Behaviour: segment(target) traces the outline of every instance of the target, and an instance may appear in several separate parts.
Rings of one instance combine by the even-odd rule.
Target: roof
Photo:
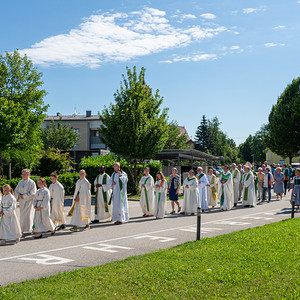
[[[224,157],[220,156],[213,156],[195,149],[166,149],[156,154],[153,158],[153,159],[160,160],[172,160],[176,159],[183,160],[202,160],[217,161],[221,161],[225,160]]]
[[[93,115],[89,117],[86,117],[86,115],[77,115],[75,116],[48,116],[43,120],[46,121],[53,121],[51,120],[57,121],[61,120],[62,121],[88,121],[99,120],[100,122],[99,115]]]
[[[185,135],[187,138],[187,140],[191,140],[187,132],[187,131],[184,126],[177,126],[177,127],[180,131],[180,136],[183,135]]]

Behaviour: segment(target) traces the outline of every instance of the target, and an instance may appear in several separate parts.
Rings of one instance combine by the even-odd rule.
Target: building
[[[283,164],[285,163],[288,164],[290,163],[289,158],[284,158],[278,155],[270,150],[269,149],[266,153],[266,160],[268,163],[269,164],[273,164],[273,163],[282,165]],[[298,157],[293,157],[292,159],[292,163],[298,163],[300,162],[300,153],[298,153],[299,155]]]

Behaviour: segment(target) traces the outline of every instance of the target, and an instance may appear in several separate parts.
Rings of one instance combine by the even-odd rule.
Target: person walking
[[[154,191],[154,180],[152,176],[150,174],[150,168],[145,166],[144,171],[144,175],[141,179],[139,183],[139,188],[141,192],[140,201],[140,205],[142,210],[143,216],[144,217],[148,217],[153,214]]]
[[[258,197],[257,195],[258,200],[262,200],[262,196],[264,183],[264,178],[265,174],[262,172],[262,168],[260,166],[258,169],[258,175],[257,173],[258,179],[258,184],[257,182],[258,188],[257,186],[258,190]]]
[[[297,210],[299,210],[300,208],[300,168],[297,168],[295,172],[295,177],[294,175],[293,181],[289,189],[288,190],[289,192],[292,188],[291,200],[291,202],[294,196],[295,198],[295,206],[297,206]]]
[[[160,219],[164,218],[165,212],[166,197],[167,191],[168,186],[163,173],[162,172],[158,172],[156,176],[157,181],[155,183],[155,187],[156,195],[155,193],[154,212],[154,217],[156,217],[156,219]]]
[[[280,200],[282,200],[282,196],[284,192],[284,177],[281,171],[281,168],[279,167],[277,167],[276,170],[274,177],[274,193],[276,193],[276,199],[278,200],[280,196]]]
[[[272,201],[271,200],[271,189],[274,182],[274,179],[272,174],[268,166],[266,169],[266,174],[264,175],[263,182],[263,190],[262,201],[263,203],[266,199],[266,192],[268,192],[268,202]]]
[[[172,208],[171,214],[175,214],[175,204],[176,204],[178,208],[178,212],[182,211],[179,203],[178,200],[178,193],[180,185],[180,176],[177,174],[178,172],[177,168],[172,168],[172,173],[169,177],[168,187],[169,199],[171,202],[171,210]]]
[[[284,180],[283,183],[284,181],[284,195],[286,195],[286,191],[288,186],[289,176],[289,171],[286,164],[283,164],[282,169],[283,176]]]

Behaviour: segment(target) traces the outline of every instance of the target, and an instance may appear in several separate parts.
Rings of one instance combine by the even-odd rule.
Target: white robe
[[[16,199],[11,193],[7,195],[3,195],[1,203],[0,210],[5,214],[0,217],[0,224],[1,222],[0,231],[0,239],[11,240],[16,240],[20,239],[21,235],[21,230],[19,222],[16,213]]]
[[[184,191],[184,197],[183,212],[186,214],[197,213],[197,209],[199,198],[198,181],[196,177],[193,177],[192,180],[187,180],[192,178],[187,177],[184,181],[183,183]],[[185,187],[188,186],[188,188]]]
[[[224,186],[224,202],[222,206],[221,207],[222,210],[229,210],[233,207],[234,201],[233,188],[232,175],[231,173],[226,183],[223,184]],[[221,175],[219,179],[218,188],[218,197],[220,200],[221,202],[222,190],[222,185],[221,181],[222,175]],[[228,172],[224,174],[226,175],[231,172]]]
[[[215,188],[217,192],[217,185],[218,179],[213,173],[210,177],[210,175],[207,175],[207,178],[210,185],[211,186],[207,187],[207,191],[208,205],[211,206],[217,206],[217,200],[218,199],[214,200],[212,190],[212,188]],[[212,180],[214,177],[214,181],[212,184]]]
[[[143,214],[149,215],[153,215],[153,211],[154,193],[154,180],[152,176],[150,175],[148,176],[143,176],[140,181],[139,184],[139,188],[141,191],[140,203],[142,210]],[[144,188],[141,187],[143,183],[145,186]],[[145,182],[146,180],[147,180],[146,185]],[[147,193],[147,197],[146,199],[146,195]]]
[[[167,192],[168,185],[166,180],[163,181],[162,186],[161,184],[161,180],[157,180],[155,184],[155,189],[156,195],[155,193],[154,210],[154,216],[158,219],[164,218],[165,212],[165,206],[166,202]],[[156,185],[159,185],[159,187],[156,187]]]
[[[61,183],[57,181],[55,184],[51,183],[49,187],[51,202],[51,212],[50,217],[55,224],[56,225],[65,224],[66,222],[65,216],[64,213],[64,197],[65,193],[64,188]]]
[[[242,203],[245,207],[245,205],[255,206],[256,204],[256,199],[255,188],[254,177],[252,172],[249,172],[249,173],[245,173],[243,179],[243,184]],[[247,196],[247,200],[244,200],[246,188],[248,188]],[[250,175],[248,174],[250,173]]]
[[[238,169],[236,168],[231,172],[232,174],[233,180],[234,196],[234,204],[237,204],[239,199],[239,193],[240,185],[241,175]]]
[[[203,173],[202,173],[203,175],[198,181],[199,196],[200,206],[201,209],[204,210],[208,209],[207,200],[207,184],[209,184],[209,183],[205,174]],[[195,175],[197,176],[202,175],[200,174]],[[198,178],[200,177],[196,177]]]
[[[96,193],[97,191],[97,199],[95,199],[95,220],[105,220],[109,218],[111,218],[111,205],[109,205],[109,203],[111,196],[112,191],[110,183],[110,176],[105,173],[98,175],[94,182],[95,190]],[[105,210],[105,205],[103,193],[106,193],[107,205],[107,207],[106,205],[108,211]],[[103,180],[105,174],[106,178],[106,184],[103,184]],[[97,183],[102,185],[102,186],[98,188],[96,188]]]
[[[43,188],[38,190],[34,198],[33,202],[33,206],[36,207],[42,207],[42,210],[38,211],[35,211],[34,219],[33,222],[33,226],[34,232],[43,232],[52,231],[56,228],[54,224],[50,218],[50,192],[47,188]]]
[[[21,231],[24,232],[31,232],[32,230],[34,212],[33,205],[33,199],[36,192],[37,191],[35,182],[31,179],[30,178],[26,181],[22,179],[21,181],[20,181],[15,189],[15,197],[18,202],[19,200],[20,210],[20,221]],[[24,199],[18,199],[19,195],[23,195]]]
[[[73,204],[71,210],[75,206],[73,213],[69,212],[68,216],[72,215],[71,222],[72,226],[84,226],[89,224],[91,216],[91,185],[87,179],[85,178],[77,180],[73,199]],[[78,195],[80,201],[76,202],[75,203],[75,199]]]
[[[113,206],[112,215],[112,221],[117,221],[121,222],[128,221],[129,219],[128,201],[127,194],[127,186],[128,178],[126,173],[122,171],[122,176],[119,176],[119,174],[114,172],[111,177],[110,181],[112,188],[112,202]],[[122,183],[122,187],[123,203],[122,202],[121,192],[119,180],[120,179]],[[113,182],[117,183],[113,186],[112,184]]]

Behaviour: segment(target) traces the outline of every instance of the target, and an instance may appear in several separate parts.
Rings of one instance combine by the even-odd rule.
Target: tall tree
[[[175,121],[171,121],[168,125],[168,138],[166,144],[165,143],[164,149],[184,149],[188,148],[187,145],[188,140],[186,136],[187,135],[181,134],[179,127],[178,129],[178,123]]]
[[[205,116],[203,114],[201,122],[196,131],[195,138],[195,148],[200,151],[206,152],[210,152],[211,154],[212,148],[212,140],[211,133],[210,131],[208,122]]]
[[[49,129],[42,129],[41,132],[41,136],[45,150],[49,148],[53,148],[63,150],[70,150],[75,147],[76,144],[79,139],[79,135],[76,131],[75,133],[73,126],[62,125],[61,120],[61,118],[56,125],[54,121],[51,122],[50,127]]]
[[[168,138],[167,109],[160,109],[164,98],[159,95],[159,89],[154,95],[150,87],[145,84],[145,68],[142,68],[138,75],[135,67],[131,71],[127,66],[127,78],[123,75],[123,81],[119,90],[114,95],[116,103],[104,108],[100,117],[103,124],[100,128],[103,142],[115,153],[131,161],[134,167],[133,180],[136,187],[137,181],[136,165],[138,161],[154,156],[158,152],[162,150]]]
[[[0,140],[0,167],[2,171],[2,151],[14,147],[21,149],[25,149],[30,147],[36,142],[39,128],[45,116],[48,106],[44,104],[43,98],[46,94],[45,90],[41,88],[43,84],[42,75],[33,65],[31,61],[25,56],[21,57],[17,50],[12,53],[7,53],[4,55],[0,55]]]
[[[277,100],[277,104],[273,106],[269,115],[269,122],[266,127],[267,129],[265,140],[268,147],[274,152],[284,157],[288,157],[291,164],[293,156],[296,156],[300,148],[300,81],[300,77],[299,77],[291,82]]]

